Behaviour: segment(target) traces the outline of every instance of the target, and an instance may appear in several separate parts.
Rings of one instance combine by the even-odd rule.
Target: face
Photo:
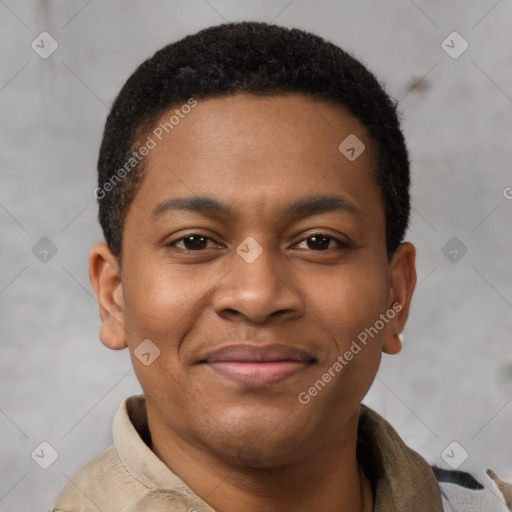
[[[103,323],[101,340],[112,348],[129,347],[135,370],[147,400],[148,416],[154,444],[168,435],[224,458],[264,466],[288,463],[317,449],[356,425],[359,405],[375,376],[383,350],[395,354],[400,348],[398,334],[404,326],[415,280],[413,246],[404,243],[389,262],[386,254],[384,206],[374,178],[375,164],[372,142],[362,124],[338,106],[297,95],[265,97],[241,95],[202,100],[147,154],[144,178],[127,215],[123,233],[122,271],[104,245],[91,250],[90,276],[98,295]],[[354,161],[343,154],[337,146],[353,133],[366,147]],[[162,116],[161,122],[169,119],[171,112]]]

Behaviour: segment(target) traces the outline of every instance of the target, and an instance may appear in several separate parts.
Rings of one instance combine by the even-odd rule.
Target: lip
[[[250,386],[264,386],[279,383],[296,375],[317,361],[312,355],[305,351],[288,346],[275,344],[266,346],[241,344],[224,347],[209,353],[200,363],[205,365],[218,374],[233,381]]]

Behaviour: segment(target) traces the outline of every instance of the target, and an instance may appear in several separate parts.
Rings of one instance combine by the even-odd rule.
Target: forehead
[[[245,208],[257,208],[263,213],[308,195],[336,194],[362,209],[381,203],[380,195],[374,177],[374,153],[372,141],[363,125],[343,108],[332,103],[294,94],[265,97],[246,94],[237,95],[199,100],[193,108],[176,105],[164,113],[147,134],[154,146],[146,157],[145,176],[134,201],[154,210],[154,205],[173,197],[213,195],[233,207],[230,212]],[[360,154],[354,159],[346,157],[346,140]]]

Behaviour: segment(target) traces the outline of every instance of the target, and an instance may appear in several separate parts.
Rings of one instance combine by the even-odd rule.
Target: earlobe
[[[105,243],[98,243],[91,248],[89,256],[89,277],[97,298],[102,323],[100,329],[99,336],[102,343],[109,348],[115,350],[119,350],[127,347],[127,342],[124,324],[124,306],[122,290],[122,285],[118,261]]]
[[[386,339],[383,345],[382,351],[387,354],[392,355],[396,355],[401,351],[402,347],[402,343],[398,333],[391,333]]]
[[[99,331],[99,336],[100,340],[104,345],[112,350],[119,350],[127,348],[127,342],[124,327],[117,322],[118,321],[111,317],[110,318],[102,322]]]

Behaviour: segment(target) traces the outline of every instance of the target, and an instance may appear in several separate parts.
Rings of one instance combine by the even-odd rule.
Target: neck
[[[275,510],[281,512],[295,512],[299,510],[321,510],[325,512],[371,512],[373,508],[373,498],[370,484],[358,465],[356,457],[357,423],[348,437],[344,431],[344,439],[334,439],[329,443],[323,442],[321,449],[312,450],[310,455],[298,458],[286,464],[272,465],[237,463],[213,455],[169,431],[162,432],[159,425],[150,425],[152,436],[152,451],[202,499],[218,512],[259,512],[263,510]]]

